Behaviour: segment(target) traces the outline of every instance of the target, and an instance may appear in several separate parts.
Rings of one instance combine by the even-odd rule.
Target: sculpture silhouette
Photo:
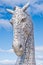
[[[12,44],[14,51],[18,57],[17,61],[15,65],[35,65],[35,55],[34,42],[34,38],[33,25],[30,15],[29,15],[25,12],[29,5],[29,3],[28,3],[22,8],[21,8],[17,6],[16,6],[14,11],[9,9],[7,9],[7,11],[13,14],[12,18],[10,22],[12,24],[13,28],[13,46]]]

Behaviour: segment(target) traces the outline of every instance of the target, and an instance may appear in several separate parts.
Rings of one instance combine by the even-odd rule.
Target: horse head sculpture
[[[13,28],[13,46],[12,44],[15,54],[16,52],[17,57],[18,55],[19,57],[17,61],[16,65],[35,65],[35,61],[34,52],[34,41],[33,28],[33,24],[31,20],[30,15],[29,15],[25,12],[29,5],[29,3],[28,3],[22,8],[21,8],[17,6],[16,6],[14,11],[9,9],[7,9],[8,12],[12,14],[13,14],[12,18],[10,22],[12,24]],[[31,54],[32,54],[32,55],[31,56]]]

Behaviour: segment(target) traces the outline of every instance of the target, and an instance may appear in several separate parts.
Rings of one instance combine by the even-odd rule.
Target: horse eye
[[[21,21],[21,22],[25,22],[26,20],[26,18],[23,18]]]
[[[19,48],[22,48],[22,45],[20,45]]]

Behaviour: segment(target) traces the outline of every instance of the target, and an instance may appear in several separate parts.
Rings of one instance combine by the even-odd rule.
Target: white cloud
[[[22,3],[22,4],[28,1],[29,0],[22,0],[24,1],[20,0],[19,1],[17,0],[1,0],[1,2],[6,4],[9,5],[10,3],[10,6],[14,7],[16,5]]]
[[[3,26],[4,29],[9,31],[10,29],[11,31],[12,26],[9,21],[10,20],[0,19],[0,30]]]
[[[0,60],[0,64],[3,65],[10,65],[8,64],[12,65],[15,64],[16,61],[14,60],[10,60],[6,59],[4,60]]]
[[[35,48],[36,54],[35,53],[36,58],[36,65],[43,65],[43,46],[38,46]]]
[[[16,4],[18,4],[22,3],[23,4],[27,2],[30,2],[30,4],[33,4],[39,0],[18,0],[20,1],[16,0],[1,0],[1,2],[8,4],[10,4],[12,6]]]
[[[33,7],[32,10],[33,11],[29,10],[34,14],[41,13],[43,13],[43,4],[37,4],[37,3],[31,6]]]
[[[43,46],[38,46],[34,49],[38,52],[42,52],[43,50]]]
[[[0,49],[0,52],[5,52],[10,53],[14,53],[13,49],[6,50]]]
[[[38,61],[37,59],[36,65],[43,65],[43,60]]]

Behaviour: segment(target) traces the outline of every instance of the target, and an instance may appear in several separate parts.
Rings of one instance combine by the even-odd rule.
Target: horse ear
[[[21,9],[24,11],[29,7],[29,2]]]
[[[6,9],[9,13],[13,14],[15,12],[13,10],[7,9]]]

